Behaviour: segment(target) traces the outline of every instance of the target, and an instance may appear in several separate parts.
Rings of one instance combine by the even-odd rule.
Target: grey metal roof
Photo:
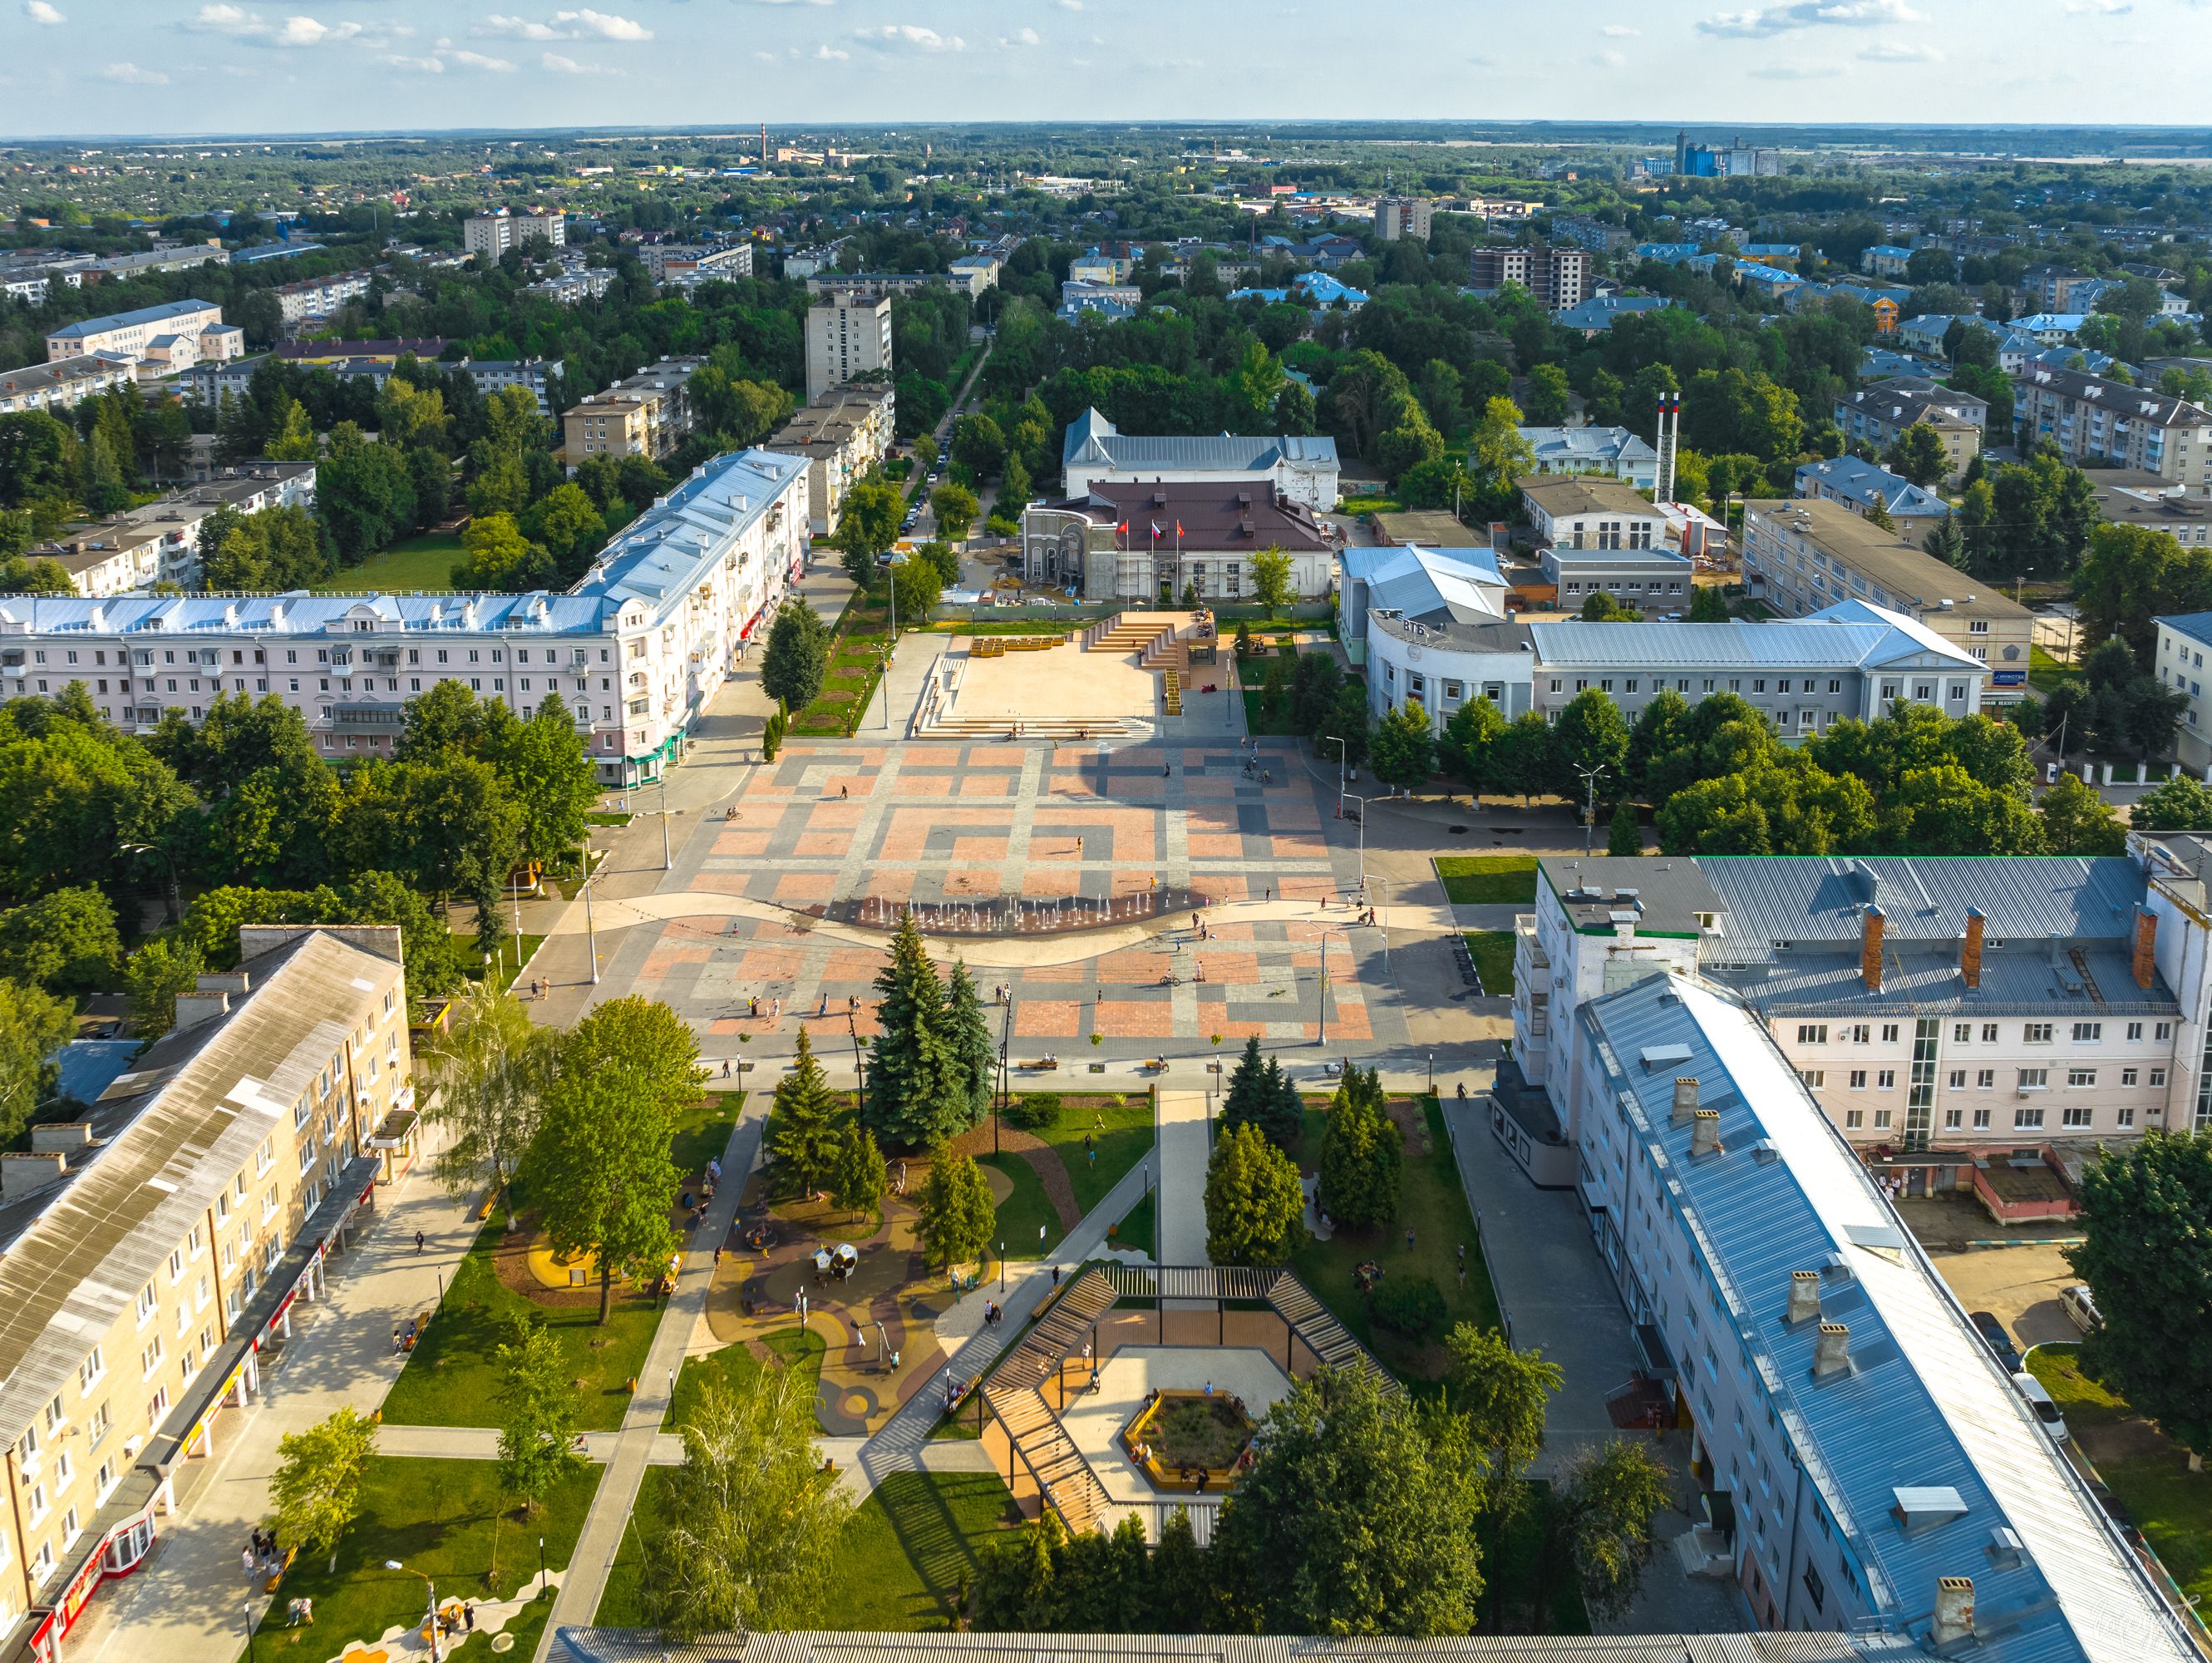
[[[2054,935],[2072,942],[2125,940],[2146,888],[2142,871],[2127,857],[1960,856],[1700,856],[1697,865],[1730,909],[1724,932],[1734,942],[1767,947],[1771,942],[1854,944],[1861,938],[1863,909],[1870,899],[1884,907],[1886,941],[1950,945],[1963,937],[1968,907],[1982,909],[1987,937],[2046,943]]]
[[[1711,984],[1664,975],[1582,1006],[1576,1018],[1598,1039],[1603,1090],[1632,1108],[1632,1135],[1665,1170],[1680,1201],[1681,1230],[1723,1298],[1724,1322],[1759,1372],[1790,1444],[1873,1592],[1872,1604],[1893,1633],[1924,1642],[1937,1579],[1962,1574],[1974,1578],[1978,1633],[1973,1655],[1999,1663],[2179,1663],[2196,1651],[2079,1477],[2030,1415],[1953,1296],[1756,1017]],[[1815,1325],[1785,1320],[1791,1273],[1820,1270],[1822,1318],[1848,1323],[1851,1365],[1817,1383],[1811,1376]],[[1890,1515],[1899,1485],[1949,1487],[1966,1504],[1959,1516],[1905,1532]],[[1673,1123],[1670,1103],[1677,1075],[1698,1078],[1701,1106],[1719,1111],[1719,1150],[1693,1158],[1689,1125]],[[2015,1531],[2026,1552],[2008,1566],[1983,1551],[1995,1527]],[[1632,1063],[1650,1045],[1687,1045],[1690,1060],[1653,1069]]]
[[[1695,936],[1700,930],[1699,915],[1725,913],[1729,904],[1708,880],[1695,861],[1680,857],[1547,857],[1539,860],[1539,873],[1557,896],[1566,916],[1577,929],[1610,930],[1616,911],[1637,911],[1638,933]]]
[[[1747,961],[1741,941],[1708,940],[1701,944],[1700,971],[1738,991],[1770,1015],[1911,1014],[1921,1015],[2174,1015],[2179,1004],[2161,978],[2147,990],[2135,984],[2131,955],[2116,946],[2081,949],[2081,964],[2068,952],[2054,957],[2046,942],[2015,943],[1984,953],[1978,987],[1968,989],[1962,979],[1960,952],[1923,948],[1885,952],[1883,984],[1878,991],[1866,987],[1858,950],[1771,952],[1757,942]]]
[[[1965,655],[1931,631],[1897,614],[1869,606],[1864,609],[1885,620],[1862,623],[1817,618],[1759,623],[1624,622],[1620,623],[1538,622],[1529,626],[1538,663],[1557,669],[1628,670],[1665,667],[1826,672],[1839,669],[1877,669],[1889,665],[1985,674],[1987,667]]]
[[[1118,471],[1155,469],[1180,472],[1201,468],[1219,470],[1227,474],[1269,472],[1283,462],[1334,466],[1339,457],[1334,437],[1220,436],[1126,436],[1095,409],[1088,409],[1068,425],[1063,443],[1063,464],[1079,462],[1104,465]]]

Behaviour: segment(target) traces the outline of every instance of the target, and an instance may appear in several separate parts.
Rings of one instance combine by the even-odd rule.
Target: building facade
[[[891,308],[888,295],[841,288],[826,293],[811,305],[805,317],[807,393],[810,403],[834,387],[875,376],[893,379]]]
[[[370,290],[371,274],[364,270],[312,278],[277,286],[274,291],[278,302],[282,320],[288,331],[321,322],[351,301],[365,298]]]
[[[222,508],[248,515],[278,507],[313,508],[316,499],[318,463],[265,460],[221,469],[205,481],[88,527],[70,530],[32,552],[56,559],[69,572],[81,596],[104,597],[147,588],[158,581],[196,589],[202,581],[202,530],[208,519]]]
[[[1594,475],[1614,478],[1640,491],[1656,488],[1657,458],[1654,448],[1626,427],[1589,427],[1570,428],[1522,427],[1517,430],[1533,450],[1537,474]]]
[[[240,356],[243,349],[242,335],[234,329],[226,329],[219,305],[198,300],[185,300],[82,320],[51,332],[46,338],[50,363],[96,355],[133,364],[151,356],[155,341],[167,338],[207,338],[207,347],[194,353],[192,361],[217,360]],[[189,363],[177,363],[172,369],[189,368]]]
[[[1438,734],[1462,704],[1485,697],[1510,720],[1530,707],[1528,630],[1508,615],[1506,580],[1488,548],[1431,549],[1407,547],[1348,547],[1341,552],[1342,580],[1337,599],[1339,637],[1351,662],[1363,671],[1371,713],[1378,719],[1391,710],[1411,705],[1421,710]]]
[[[2179,483],[2134,471],[2101,470],[2089,475],[2101,517],[2107,521],[2139,526],[2169,535],[2185,547],[2212,546],[2212,492],[2189,490]]]
[[[133,366],[108,358],[86,355],[71,357],[0,374],[0,415],[37,410],[62,411],[115,387],[129,384],[136,380]]]
[[[503,208],[494,213],[471,216],[463,223],[464,252],[489,264],[496,262],[508,249],[519,247],[533,237],[541,237],[556,248],[566,244],[565,217],[560,211],[517,213]]]
[[[1835,422],[1849,440],[1883,452],[1909,427],[1919,423],[1933,428],[1942,442],[1948,464],[1945,484],[1955,484],[1979,449],[1988,414],[1987,401],[1919,377],[1899,377],[1867,387],[1837,401],[1833,412]]]
[[[1470,255],[1470,286],[1478,290],[1495,290],[1510,283],[1521,287],[1554,313],[1576,307],[1592,296],[1593,256],[1584,248],[1538,245],[1525,247],[1473,249]]]
[[[696,279],[750,277],[753,271],[753,251],[750,241],[721,246],[684,244],[647,244],[638,251],[656,283],[687,277]]]
[[[687,393],[688,381],[706,360],[694,357],[665,359],[573,405],[563,413],[562,460],[571,472],[594,455],[641,455],[658,460],[672,454],[694,427],[694,416]]]
[[[1552,546],[1539,551],[1539,568],[1555,590],[1559,607],[1576,612],[1595,594],[1604,594],[1615,604],[1641,611],[1648,618],[1686,615],[1694,589],[1692,560],[1662,548],[1583,548]]]
[[[2101,377],[2039,362],[2027,365],[2015,379],[2017,395],[2014,417],[2023,442],[2048,440],[2071,461],[2098,461],[2150,474],[2193,489],[2212,489],[2212,412],[2185,400]]]
[[[1890,521],[1896,537],[1917,545],[1929,527],[1952,513],[1950,505],[1939,496],[1872,463],[1849,454],[1799,466],[1795,473],[1796,495],[1838,504],[1865,519],[1878,504]]]
[[[763,446],[768,450],[805,459],[807,464],[811,533],[818,539],[835,531],[848,490],[886,456],[895,435],[896,393],[887,383],[870,382],[834,387],[795,413]]]
[[[1373,213],[1373,233],[1386,242],[1411,238],[1426,241],[1431,235],[1434,204],[1426,198],[1385,197],[1376,200]]]
[[[1254,594],[1250,559],[1260,551],[1278,548],[1291,558],[1290,581],[1295,598],[1304,600],[1327,597],[1334,572],[1336,542],[1306,505],[1280,492],[1231,483],[1153,484],[1100,480],[1079,497],[1031,504],[1022,515],[1024,570],[1030,582],[1073,588],[1082,600],[1176,606],[1188,587],[1205,601],[1236,603]]]
[[[1097,484],[1148,481],[1164,484],[1234,483],[1270,496],[1279,492],[1318,513],[1333,510],[1339,501],[1340,460],[1334,437],[1152,436],[1123,434],[1097,411],[1090,408],[1069,424],[1063,439],[1063,488],[1071,495],[1083,494]]]
[[[1667,521],[1664,512],[1629,484],[1602,478],[1575,476],[1522,478],[1517,484],[1539,545],[1576,550],[1649,550],[1666,547]]]

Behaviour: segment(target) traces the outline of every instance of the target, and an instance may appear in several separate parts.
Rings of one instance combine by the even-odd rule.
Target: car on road
[[[2016,1370],[2011,1377],[2014,1387],[2046,1433],[2055,1442],[2064,1444],[2069,1435],[2062,1414],[2046,1387],[2030,1373]]]
[[[2022,1368],[2022,1360],[2014,1343],[2001,1323],[1993,1313],[1984,1310],[1970,1313],[1970,1321],[2008,1373],[2016,1374]]]
[[[2083,1335],[2092,1334],[2102,1328],[2104,1320],[2096,1305],[2093,1291],[2087,1284],[2077,1283],[2063,1288],[2058,1296],[2063,1311]]]

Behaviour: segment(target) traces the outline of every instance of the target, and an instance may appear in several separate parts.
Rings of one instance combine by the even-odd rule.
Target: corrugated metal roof
[[[1925,1015],[2036,1014],[2057,1008],[2086,1017],[2101,1010],[2114,1015],[2178,1014],[2179,1005],[2162,978],[2147,990],[2136,986],[2130,953],[2117,947],[2094,947],[2081,953],[2094,997],[2070,958],[2057,966],[2044,942],[2015,943],[1984,955],[1979,986],[1969,990],[1963,982],[1958,950],[1886,952],[1883,985],[1878,991],[1866,987],[1857,950],[1767,953],[1756,942],[1751,969],[1732,968],[1745,962],[1741,942],[1707,941],[1700,967],[1773,1014],[1906,1012]]]
[[[1884,907],[1886,941],[1951,944],[1963,936],[1969,906],[1984,911],[1988,937],[2046,942],[2053,935],[2074,942],[2127,939],[2147,888],[2141,870],[2127,857],[1959,856],[1699,856],[1698,867],[1729,905],[1724,932],[1729,942],[1767,947],[1772,941],[1856,943],[1863,906],[1872,899]]]
[[[1166,472],[1187,472],[1197,468],[1219,469],[1226,475],[1267,473],[1285,460],[1334,465],[1339,457],[1334,438],[1236,436],[1139,436],[1124,434],[1095,409],[1088,409],[1068,425],[1063,445],[1063,462],[1097,463],[1119,470],[1158,469]]]
[[[2197,1654],[2080,1481],[2034,1421],[1934,1270],[1759,1022],[1741,1002],[1710,984],[1673,976],[1650,978],[1580,1008],[1609,1053],[1605,1089],[1634,1101],[1644,1124],[1637,1130],[1680,1188],[1683,1212],[1717,1279],[1737,1296],[1730,1322],[1755,1358],[1772,1369],[1773,1400],[1814,1482],[1862,1565],[1885,1583],[1875,1601],[1893,1628],[1923,1637],[1939,1576],[1968,1575],[1975,1581],[1979,1656],[1996,1663],[2179,1663]],[[1823,1278],[1823,1317],[1849,1323],[1851,1366],[1817,1384],[1811,1376],[1814,1325],[1784,1321],[1790,1274],[1834,1262],[1849,1274]],[[1897,1486],[1949,1485],[1966,1503],[1962,1516],[1906,1533],[1888,1516]],[[1702,1106],[1719,1110],[1720,1152],[1692,1158],[1690,1129],[1671,1122],[1672,1083],[1677,1073],[1698,1077]],[[1689,1064],[1644,1072],[1615,1062],[1669,1041],[1692,1047]],[[2013,1528],[2027,1549],[2021,1563],[2003,1569],[1983,1550],[1991,1529]],[[1765,1141],[1778,1159],[1760,1160],[1753,1147]]]
[[[1573,621],[1534,623],[1530,627],[1538,663],[1561,669],[1623,670],[1664,667],[1830,671],[1844,668],[1873,670],[1893,666],[1986,673],[1987,667],[1899,615],[1859,603],[1842,603],[1862,607],[1877,621],[1856,622],[1845,616],[1819,615],[1798,620],[1753,623],[1631,622],[1603,624]]]
[[[2166,626],[2203,644],[2212,645],[2212,612],[2201,612],[2185,614],[2160,615],[2154,621],[2159,624]]]

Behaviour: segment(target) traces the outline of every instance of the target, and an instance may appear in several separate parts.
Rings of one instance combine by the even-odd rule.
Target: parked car
[[[2030,1373],[2015,1370],[2011,1377],[2014,1387],[2048,1435],[2057,1442],[2063,1444],[2069,1435],[2062,1414],[2045,1386]]]
[[[2093,1291],[2088,1285],[2077,1283],[2063,1288],[2058,1299],[2065,1313],[2081,1332],[2086,1335],[2094,1333],[2103,1327],[2104,1320],[2096,1305]]]
[[[2022,1367],[2022,1360],[2014,1342],[1994,1314],[1985,1310],[1970,1313],[1970,1321],[2008,1373],[2017,1374]]]

